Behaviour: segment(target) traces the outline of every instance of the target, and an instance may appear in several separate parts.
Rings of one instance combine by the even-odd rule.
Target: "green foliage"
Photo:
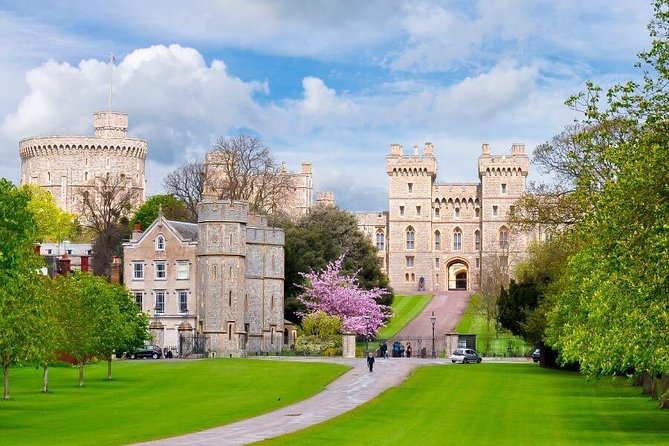
[[[178,221],[189,221],[189,215],[183,202],[171,195],[163,194],[165,195],[154,195],[144,202],[136,211],[130,223],[132,228],[136,223],[140,224],[142,230],[146,230],[151,223],[158,217],[159,210],[162,208],[163,216],[169,220]]]
[[[295,350],[309,354],[323,354],[327,356],[333,356],[326,353],[334,351],[341,352],[342,345],[341,320],[338,316],[331,316],[322,311],[317,311],[307,315],[303,318],[300,332],[296,340]]]
[[[71,240],[78,237],[80,229],[75,216],[58,208],[54,197],[50,192],[34,184],[27,184],[20,187],[30,192],[31,197],[28,206],[29,211],[31,212],[36,225],[37,235],[37,241],[42,242],[59,242],[65,240]]]
[[[87,384],[83,389],[72,385],[78,372],[70,366],[54,368],[50,371],[52,392],[47,396],[36,393],[34,383],[40,379],[40,371],[33,367],[12,367],[13,387],[13,401],[9,404],[0,404],[0,444],[13,445],[113,445],[130,444],[204,430],[266,413],[305,399],[320,391],[330,382],[347,370],[345,366],[334,364],[233,359],[217,359],[200,361],[153,360],[141,361],[115,361],[118,379],[107,381],[107,370],[103,363],[86,366]],[[190,414],[184,417],[184,407],[198,407]],[[177,397],[180,404],[173,404]]]
[[[302,292],[298,285],[305,283],[301,274],[324,269],[328,263],[337,259],[341,254],[346,253],[342,272],[346,275],[357,275],[361,288],[368,289],[376,287],[389,288],[388,278],[382,271],[376,248],[372,244],[358,229],[355,217],[352,213],[335,206],[326,206],[320,205],[312,208],[310,212],[296,223],[284,217],[273,217],[272,224],[285,230],[286,235],[285,254],[285,292],[286,318],[295,322],[300,322],[297,313],[306,311],[304,307],[295,297]],[[379,303],[385,305],[392,305],[392,290],[390,294]]]
[[[624,379],[587,381],[577,374],[540,368],[533,364],[484,364],[467,366],[423,367],[416,370],[399,386],[390,388],[371,401],[335,418],[294,433],[263,441],[262,445],[328,445],[335,444],[358,445],[405,445],[418,443],[423,445],[466,444],[489,445],[604,445],[623,444],[664,445],[669,434],[669,425],[666,421],[666,414],[653,409],[653,405]]]

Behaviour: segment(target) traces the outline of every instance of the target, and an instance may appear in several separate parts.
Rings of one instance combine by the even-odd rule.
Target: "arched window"
[[[436,230],[434,234],[434,248],[437,252],[438,251],[441,249],[441,240],[440,231]]]
[[[413,227],[409,226],[406,231],[406,249],[409,250],[413,250],[414,248],[414,241],[415,233]]]
[[[384,232],[380,229],[378,229],[376,235],[376,246],[379,251],[384,251],[385,247],[385,237]]]
[[[480,217],[480,208],[476,208],[475,211],[475,217],[478,218]]]
[[[508,230],[506,227],[502,226],[499,231],[499,246],[500,250],[504,250],[504,251],[508,250]]]
[[[454,215],[455,219],[460,219],[460,208],[458,207],[456,207],[454,211]]]
[[[481,235],[480,231],[476,230],[474,236],[475,234],[475,251],[480,251],[481,249]]]
[[[160,235],[158,235],[158,236],[156,239],[156,250],[159,251],[164,251],[165,249],[165,240],[164,236]]]
[[[462,249],[462,233],[460,229],[456,228],[453,233],[453,251],[461,251]]]

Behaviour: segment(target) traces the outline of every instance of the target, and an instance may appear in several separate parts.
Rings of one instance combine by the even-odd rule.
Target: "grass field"
[[[272,445],[324,444],[361,445],[437,445],[460,444],[505,445],[669,445],[669,412],[657,409],[657,403],[640,394],[639,388],[630,387],[624,379],[613,382],[609,378],[593,383],[576,373],[542,369],[533,364],[481,364],[483,365],[429,366],[417,369],[403,385],[389,390],[367,404],[327,422],[299,432],[263,442]]]
[[[395,296],[392,306],[393,316],[387,326],[383,327],[376,336],[377,339],[387,339],[394,336],[417,315],[418,315],[432,298],[432,295],[411,295],[407,296]]]
[[[176,435],[221,425],[270,411],[308,397],[322,390],[324,386],[347,370],[343,365],[237,359],[218,359],[197,361],[157,360],[120,361],[114,364],[115,380],[106,381],[106,363],[86,367],[85,388],[77,388],[78,370],[70,367],[50,368],[50,391],[47,395],[40,393],[41,371],[34,368],[11,368],[11,401],[0,400],[0,444],[5,445],[116,445]]]
[[[495,333],[494,327],[491,327],[490,333],[486,333],[485,319],[481,316],[476,314],[476,307],[479,296],[477,294],[473,294],[470,299],[469,303],[455,331],[461,334],[477,334],[477,344],[476,349],[486,356],[526,356],[530,354],[534,347],[527,344],[521,338],[517,337],[506,331]]]

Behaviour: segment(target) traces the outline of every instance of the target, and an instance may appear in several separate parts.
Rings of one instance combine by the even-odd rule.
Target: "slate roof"
[[[193,223],[182,222],[174,221],[167,220],[170,226],[177,232],[178,232],[182,239],[187,240],[198,241],[198,225]]]

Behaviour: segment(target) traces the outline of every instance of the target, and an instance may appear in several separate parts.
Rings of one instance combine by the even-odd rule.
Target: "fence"
[[[183,358],[194,357],[203,357],[208,350],[209,346],[209,337],[203,335],[198,333],[193,334],[180,334],[179,339],[179,356]]]

